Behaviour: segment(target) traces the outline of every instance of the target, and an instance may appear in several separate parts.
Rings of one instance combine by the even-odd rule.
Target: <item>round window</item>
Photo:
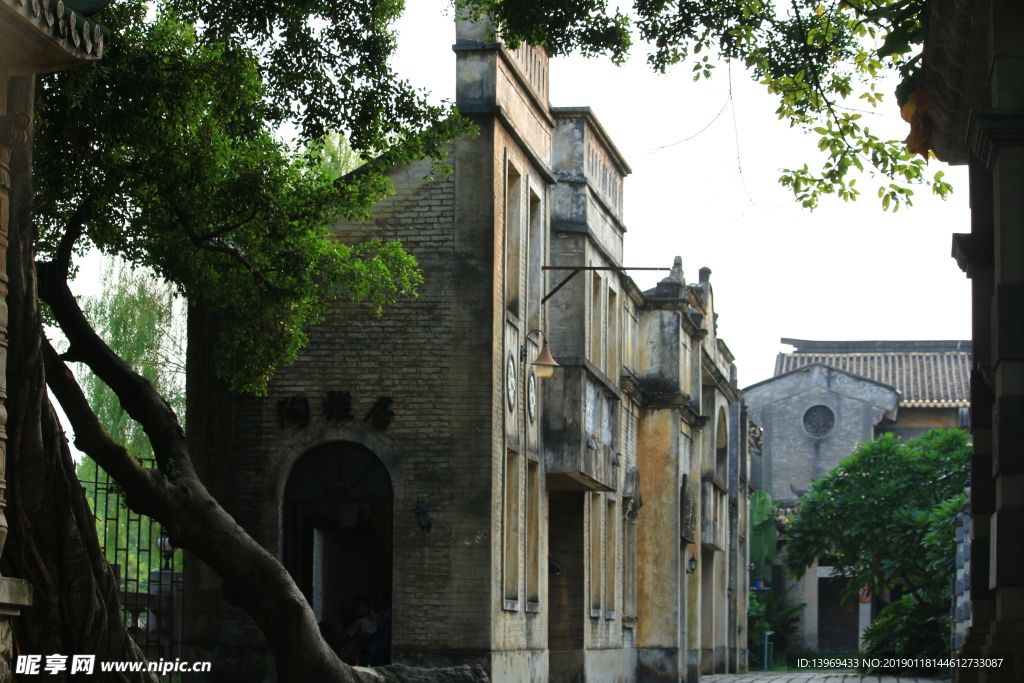
[[[834,427],[835,423],[835,416],[832,410],[826,406],[822,405],[817,405],[807,410],[803,417],[803,425],[808,434],[814,437],[823,437],[828,435]]]

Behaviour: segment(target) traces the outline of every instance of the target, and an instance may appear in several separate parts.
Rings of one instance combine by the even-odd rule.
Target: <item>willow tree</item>
[[[620,63],[639,39],[651,47],[646,59],[653,69],[663,72],[673,65],[690,62],[694,80],[710,77],[720,60],[739,62],[778,100],[777,117],[818,137],[818,148],[825,156],[820,168],[782,169],[780,180],[806,208],[815,208],[822,196],[834,194],[847,201],[859,197],[858,177],[865,174],[873,181],[884,210],[912,204],[913,186],[925,185],[944,199],[952,189],[941,170],[928,173],[927,120],[928,94],[917,86],[922,49],[924,0],[634,0],[628,13],[610,9],[606,0],[456,0],[464,16],[491,17],[496,37],[514,46],[522,42],[546,46],[550,54],[578,52],[588,55],[605,54]],[[916,122],[915,133],[905,141],[880,139],[866,124],[862,113],[892,103],[908,121]],[[888,71],[900,80],[894,94],[876,90],[876,80]]]
[[[374,240],[349,247],[331,238],[326,226],[334,216],[366,217],[372,204],[392,190],[382,171],[406,160],[430,156],[442,163],[444,144],[468,128],[449,110],[431,106],[386,65],[395,40],[388,27],[402,3],[355,1],[273,3],[183,0],[147,6],[139,2],[119,2],[95,18],[112,30],[102,62],[46,77],[13,79],[8,90],[11,110],[35,111],[34,146],[18,149],[11,158],[9,440],[10,534],[2,571],[33,583],[36,601],[15,626],[20,653],[95,653],[101,661],[141,659],[121,622],[113,577],[98,545],[92,518],[45,390],[47,384],[72,423],[75,444],[116,480],[133,511],[152,517],[166,528],[173,543],[204,561],[223,577],[227,600],[247,611],[266,635],[282,681],[379,680],[379,676],[345,667],[321,638],[311,610],[286,571],[217,504],[196,476],[180,422],[167,399],[102,339],[68,287],[76,255],[92,247],[151,269],[217,323],[211,352],[218,372],[235,390],[262,393],[275,366],[288,362],[305,342],[304,331],[337,296],[369,301],[379,309],[414,291],[420,280],[415,261],[396,244]],[[107,386],[149,439],[157,466],[146,469],[105,429],[67,363],[83,363]],[[301,143],[341,130],[364,162],[360,171],[339,179],[325,169],[320,152],[298,153],[274,137],[283,124],[298,130]],[[52,348],[41,325],[44,310],[70,343],[62,355]],[[469,669],[429,674],[451,680],[479,678]],[[394,666],[382,672],[393,681],[419,675]],[[134,680],[156,680],[140,672]]]

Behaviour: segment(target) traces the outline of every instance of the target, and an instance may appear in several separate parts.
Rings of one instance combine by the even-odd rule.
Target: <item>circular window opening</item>
[[[805,413],[803,419],[803,425],[808,434],[814,437],[823,437],[828,435],[832,430],[835,424],[835,417],[833,411],[826,406],[819,405],[810,408]]]

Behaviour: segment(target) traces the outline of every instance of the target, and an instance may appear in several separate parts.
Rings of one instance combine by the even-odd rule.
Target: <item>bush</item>
[[[787,640],[795,627],[798,618],[797,614],[807,606],[804,604],[783,608],[782,603],[786,595],[796,584],[779,595],[772,589],[751,597],[748,604],[748,668],[752,670],[764,668],[764,633],[771,630],[774,634],[772,640],[774,653],[780,653],[788,648]]]
[[[873,623],[864,632],[864,654],[871,657],[889,655],[895,655],[902,658],[944,658],[949,656],[950,618],[948,601],[936,595],[934,601],[924,601],[915,594],[907,594],[883,608]],[[907,669],[877,669],[868,673],[906,675],[934,675],[940,672],[935,669],[911,668]]]

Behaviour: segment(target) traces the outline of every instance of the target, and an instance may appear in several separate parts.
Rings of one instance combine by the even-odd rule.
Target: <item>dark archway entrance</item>
[[[374,665],[389,663],[393,551],[393,489],[387,469],[377,456],[365,447],[351,442],[333,442],[315,447],[300,457],[289,476],[285,488],[283,512],[283,547],[284,563],[311,605],[318,621],[334,623],[340,629],[369,608],[380,626],[381,632],[371,638],[366,650]]]

